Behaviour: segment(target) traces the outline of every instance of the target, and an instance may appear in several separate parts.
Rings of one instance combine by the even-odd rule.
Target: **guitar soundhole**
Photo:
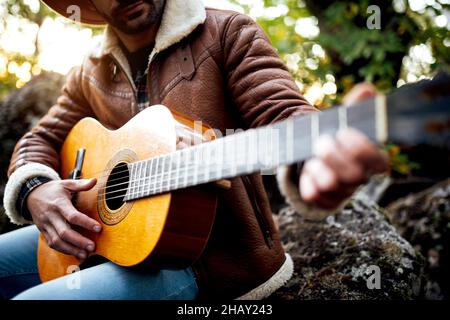
[[[105,199],[107,208],[112,211],[117,210],[122,207],[124,203],[124,199],[126,194],[129,182],[130,174],[128,167],[126,163],[120,163],[114,167],[109,176],[106,184],[106,188]]]

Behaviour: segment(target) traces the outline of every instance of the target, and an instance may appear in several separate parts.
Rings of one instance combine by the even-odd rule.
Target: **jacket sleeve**
[[[4,199],[4,204],[5,212],[13,223],[19,224],[32,223],[23,217],[17,210],[16,204],[21,190],[24,184],[31,179],[35,177],[43,177],[54,180],[59,179],[59,151],[66,137],[73,126],[81,119],[89,116],[93,116],[93,113],[83,94],[81,84],[82,70],[81,67],[72,70],[68,77],[61,94],[56,103],[31,131],[25,134],[17,143],[14,150],[8,170],[8,181],[5,188]]]
[[[300,93],[296,84],[284,63],[280,58],[262,29],[249,17],[238,13],[229,22],[224,35],[223,45],[224,49],[225,69],[227,80],[227,89],[241,118],[247,127],[256,127],[282,120],[292,115],[305,114],[318,111],[308,103]]]
[[[227,90],[231,95],[233,103],[245,125],[249,128],[261,126],[282,120],[290,117],[319,111],[312,107],[300,93],[296,84],[283,61],[282,61],[263,30],[249,17],[241,14],[237,14],[231,18],[224,33],[223,44],[224,49],[225,73],[227,81]],[[336,211],[324,210],[310,206],[302,201],[298,187],[299,173],[296,165],[278,168],[277,179],[280,191],[288,203],[298,212],[309,219],[322,219]]]

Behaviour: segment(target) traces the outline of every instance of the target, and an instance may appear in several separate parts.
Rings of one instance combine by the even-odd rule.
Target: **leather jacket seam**
[[[132,93],[128,93],[124,91],[107,90],[103,85],[101,85],[100,81],[93,76],[92,75],[88,75],[83,73],[83,77],[91,84],[97,89],[105,93],[106,94],[110,94],[120,98],[127,99],[133,96],[133,94]]]
[[[238,55],[241,50],[243,50],[247,49],[248,46],[258,40],[262,40],[265,41],[265,39],[264,38],[260,36],[255,36],[257,37],[254,37],[250,40],[248,41],[237,49],[238,50],[233,50],[233,52],[231,53]],[[254,57],[267,57],[267,55],[265,55],[259,54],[261,55],[257,55]],[[253,55],[250,56],[253,57]]]
[[[239,13],[237,13],[230,17],[226,25],[225,26],[224,31],[221,37],[221,47],[224,48],[225,46],[226,41],[229,36],[231,36],[232,35],[228,35],[229,30],[231,27],[232,22],[241,14]]]

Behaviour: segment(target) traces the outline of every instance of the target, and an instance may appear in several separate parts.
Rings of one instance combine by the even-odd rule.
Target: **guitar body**
[[[98,234],[80,228],[76,230],[94,241],[96,245],[95,252],[89,256],[99,255],[121,266],[133,266],[144,262],[156,267],[188,267],[198,258],[205,246],[211,230],[215,214],[217,198],[215,189],[204,185],[122,203],[108,202],[105,196],[105,188],[112,171],[126,164],[174,152],[177,148],[177,124],[181,121],[184,126],[191,125],[191,121],[178,115],[176,120],[168,109],[162,106],[155,106],[144,110],[119,129],[112,131],[105,128],[97,121],[91,118],[82,119],[70,132],[61,150],[61,167],[60,174],[62,178],[67,178],[75,166],[76,154],[79,149],[86,149],[82,171],[82,178],[97,177],[97,185],[91,190],[77,194],[75,205],[77,209],[99,222],[102,226],[102,231]],[[63,276],[76,270],[81,264],[87,262],[51,249],[41,234],[38,249],[38,269],[42,281],[48,281]]]

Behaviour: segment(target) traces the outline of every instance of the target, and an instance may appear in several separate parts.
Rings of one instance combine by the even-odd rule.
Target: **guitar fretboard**
[[[314,144],[318,137],[325,134],[333,135],[340,129],[351,127],[358,129],[363,132],[371,139],[375,141],[382,139],[384,133],[379,131],[385,127],[384,106],[377,106],[377,99],[372,99],[356,107],[339,107],[305,116],[293,117],[278,123],[238,133],[188,148],[179,150],[173,153],[129,164],[130,180],[124,201],[128,201],[185,188],[223,179],[244,175],[256,172],[272,170],[280,166],[291,164],[302,161],[312,156]]]

